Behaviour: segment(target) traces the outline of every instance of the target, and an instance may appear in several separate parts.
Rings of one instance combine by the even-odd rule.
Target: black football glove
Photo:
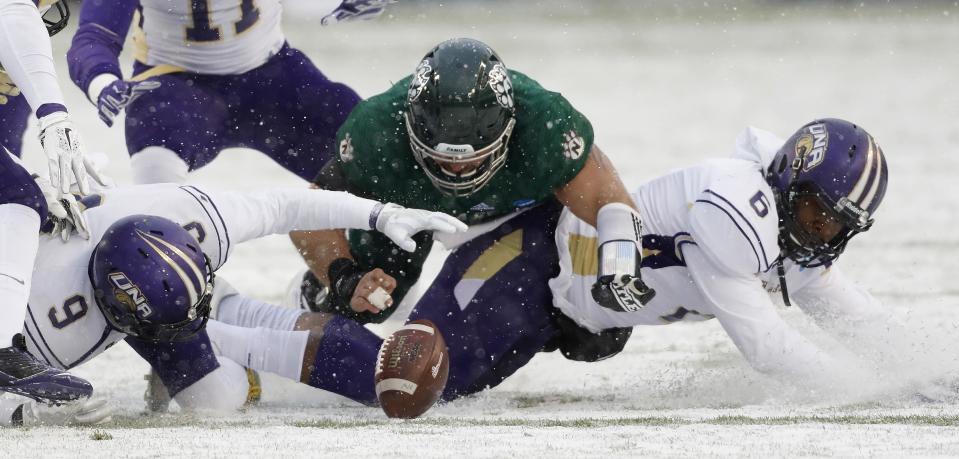
[[[641,309],[655,297],[655,291],[643,282],[640,275],[641,257],[634,241],[622,240],[614,240],[603,243],[599,248],[599,272],[596,281],[593,285],[591,291],[593,298],[599,305],[615,311],[626,312],[633,312]]]

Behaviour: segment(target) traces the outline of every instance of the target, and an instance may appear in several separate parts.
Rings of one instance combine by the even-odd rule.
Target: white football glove
[[[377,206],[371,218],[375,218],[375,228],[388,237],[405,251],[412,252],[416,250],[416,244],[411,237],[415,234],[424,231],[437,231],[443,233],[453,234],[459,232],[464,232],[469,228],[466,224],[451,216],[440,212],[434,212],[418,209],[408,209],[393,203]]]
[[[85,195],[89,193],[89,177],[106,187],[106,181],[84,155],[84,149],[78,133],[75,129],[69,115],[65,112],[54,112],[39,119],[40,139],[43,149],[47,156],[50,175],[50,182],[64,194],[69,193],[74,178],[81,194]]]
[[[34,175],[34,179],[43,194],[48,207],[48,217],[54,224],[51,234],[60,236],[64,243],[68,241],[74,230],[85,239],[90,239],[88,227],[78,201],[74,195],[69,193],[61,194],[45,177]]]
[[[336,7],[332,12],[321,19],[321,24],[325,26],[347,21],[362,20],[367,20],[372,19],[380,15],[385,9],[386,5],[394,3],[398,0],[342,0],[341,4]]]
[[[100,398],[88,398],[58,405],[48,405],[31,400],[21,405],[22,426],[39,426],[94,425],[108,422],[112,419],[113,409],[106,399]]]

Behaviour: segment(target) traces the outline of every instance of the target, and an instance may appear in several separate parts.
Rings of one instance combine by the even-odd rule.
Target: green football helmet
[[[430,51],[418,65],[409,86],[405,121],[414,157],[437,189],[450,196],[468,196],[485,186],[506,162],[507,148],[515,122],[515,111],[512,87],[507,69],[498,56],[488,45],[474,39],[457,38],[442,42]]]

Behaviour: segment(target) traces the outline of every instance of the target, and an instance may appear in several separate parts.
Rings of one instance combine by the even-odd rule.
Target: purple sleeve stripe
[[[764,271],[769,269],[768,258],[758,232],[746,217],[740,212],[738,208],[731,203],[728,199],[711,190],[708,189],[704,191],[710,194],[721,200],[723,202],[736,213],[750,230],[755,238],[756,244],[757,243],[762,254],[762,259],[766,266]]]
[[[749,237],[737,221],[725,208],[714,202],[700,199],[696,201],[714,206],[727,215],[747,241],[752,249],[757,260],[757,272],[762,272],[762,262],[759,253]]]
[[[219,262],[213,269],[217,269],[226,263],[230,248],[231,243],[226,224],[213,201],[207,194],[192,186],[181,186],[180,189],[186,192],[197,201],[198,205],[203,209],[210,221],[214,223],[214,229],[218,242],[220,253],[218,254]],[[210,209],[207,205],[208,202],[214,213],[211,213]],[[216,213],[216,219],[212,214]],[[221,227],[223,231],[221,237]]]
[[[36,111],[36,116],[38,119],[53,113],[60,112],[66,113],[67,111],[66,107],[60,104],[54,103],[48,103],[40,106]]]

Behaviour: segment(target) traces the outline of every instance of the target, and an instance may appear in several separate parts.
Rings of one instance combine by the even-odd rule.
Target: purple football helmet
[[[204,328],[210,314],[214,276],[207,257],[203,253],[197,240],[186,230],[169,219],[155,216],[135,215],[120,219],[109,227],[93,252],[89,266],[89,276],[95,291],[96,302],[109,324],[114,328],[135,337],[151,341],[183,341],[191,338]]]
[[[873,222],[873,216],[885,195],[888,179],[887,165],[882,151],[871,135],[859,126],[840,119],[822,119],[808,123],[789,138],[776,154],[767,172],[767,180],[775,193],[780,222],[780,243],[783,255],[806,267],[813,267],[831,263],[842,253],[851,237],[870,228]],[[805,231],[796,219],[796,202],[803,197],[812,197],[834,219],[843,225],[843,229],[832,240],[824,242],[817,236]]]

